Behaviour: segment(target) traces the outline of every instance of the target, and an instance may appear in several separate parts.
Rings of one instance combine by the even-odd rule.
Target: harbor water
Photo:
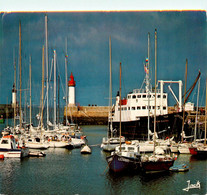
[[[174,194],[207,194],[207,160],[198,160],[187,154],[178,155],[178,159],[173,163],[176,165],[186,163],[190,169],[188,172],[170,172],[151,174],[136,173],[115,174],[110,172],[105,158],[109,153],[103,152],[100,147],[101,142],[103,137],[106,136],[107,130],[107,126],[82,126],[83,132],[87,137],[88,143],[92,149],[92,154],[86,155],[81,155],[80,149],[75,149],[71,150],[60,148],[50,148],[45,150],[46,156],[39,158],[33,157],[21,159],[5,159],[0,161],[0,194],[68,194],[78,194],[82,195],[89,194],[96,195],[115,194],[113,195],[122,194]],[[183,189],[188,187],[188,179],[192,185],[199,181],[201,186],[201,189],[190,189],[188,192],[183,190]]]

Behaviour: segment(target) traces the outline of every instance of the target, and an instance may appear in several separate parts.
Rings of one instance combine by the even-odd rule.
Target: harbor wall
[[[67,116],[68,120],[76,123],[80,125],[105,125],[108,123],[108,119],[109,107],[107,106],[68,106],[67,109]],[[64,110],[64,119],[66,116],[66,107]]]
[[[72,122],[76,123],[80,125],[106,125],[108,124],[108,120],[109,106],[68,106],[67,109],[67,116],[70,123],[72,118]],[[196,111],[188,111],[190,112],[185,112],[187,113],[187,117],[186,122],[189,121],[189,125],[193,127],[195,123],[195,119]],[[198,116],[198,120],[200,123],[201,129],[203,129],[204,123],[205,112],[203,107],[199,107]],[[174,107],[168,107],[168,112],[169,114],[176,113],[178,112],[176,108]],[[65,123],[66,111],[66,106],[64,109],[64,121]]]
[[[12,118],[13,116],[14,109],[13,108],[11,104],[0,104],[0,116],[3,115],[3,118]]]

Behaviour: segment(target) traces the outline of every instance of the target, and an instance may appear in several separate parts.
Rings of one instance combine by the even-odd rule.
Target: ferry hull
[[[174,136],[176,141],[181,139],[180,138],[182,126],[182,113],[178,113],[174,114],[170,114],[159,116],[157,116],[156,121],[156,130],[157,132],[161,131],[166,130],[162,135],[165,137],[170,136]],[[121,134],[127,139],[147,139],[148,131],[147,133],[148,125],[148,117],[139,117],[139,120],[133,121],[126,121],[128,122],[123,121],[121,122],[122,126],[122,132]],[[153,133],[154,125],[154,118],[150,117],[150,128]],[[118,120],[116,123],[114,120],[113,125],[113,129],[119,129],[119,124]],[[186,135],[190,134],[190,130],[188,133],[187,126],[186,124],[185,131]]]

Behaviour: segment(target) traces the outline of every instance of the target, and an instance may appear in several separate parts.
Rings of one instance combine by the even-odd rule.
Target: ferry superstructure
[[[129,139],[134,139],[136,138],[141,139],[145,139],[149,138],[149,134],[153,135],[151,131],[154,125],[155,103],[155,91],[151,88],[146,87],[145,89],[134,89],[132,93],[127,94],[127,97],[121,100],[121,111],[122,131],[122,135]],[[180,116],[182,110],[180,106],[177,113],[168,113],[168,94],[163,91],[163,85],[164,81],[160,80],[161,85],[161,89],[157,89],[156,94],[156,114],[157,122],[156,124],[158,132],[164,130],[166,135],[171,135],[175,132],[179,137],[178,132],[181,127],[182,121]],[[120,113],[119,102],[120,100],[119,93],[117,93],[115,105],[113,106],[112,113],[113,129],[119,129]],[[178,81],[179,85],[179,88],[182,88],[182,81]],[[178,105],[183,105],[180,101]],[[182,91],[181,89],[178,91]],[[180,94],[181,99],[182,98]]]

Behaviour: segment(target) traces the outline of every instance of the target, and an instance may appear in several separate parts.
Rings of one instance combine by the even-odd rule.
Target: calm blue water
[[[99,146],[93,146],[91,155],[80,155],[80,149],[69,150],[65,149],[50,149],[46,150],[46,157],[42,158],[26,158],[22,160],[16,159],[6,159],[0,162],[0,194],[78,194],[82,195],[89,194],[95,195],[114,194],[114,195],[121,194],[172,194],[206,194],[207,181],[206,177],[207,169],[207,160],[197,160],[192,158],[191,155],[179,155],[175,164],[187,163],[190,167],[190,170],[185,173],[171,173],[153,174],[147,175],[139,174],[131,175],[127,174],[121,175],[113,174],[108,171],[107,164],[105,158],[108,154],[102,151]],[[87,137],[89,145],[96,145],[101,143],[102,137],[106,135],[106,126],[82,126],[83,130]],[[201,189],[192,189],[187,192],[183,191],[182,189],[187,187],[187,180],[191,180],[191,184],[195,184],[198,179],[201,183]]]

